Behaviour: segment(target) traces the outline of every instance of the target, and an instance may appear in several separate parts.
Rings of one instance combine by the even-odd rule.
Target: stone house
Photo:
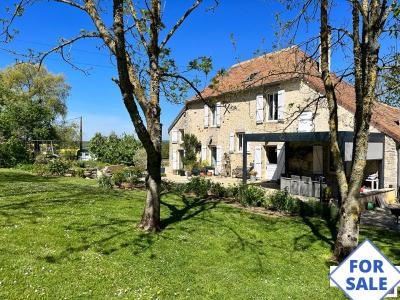
[[[327,103],[323,97],[324,91],[318,68],[318,63],[297,47],[291,47],[233,65],[229,70],[220,73],[202,93],[201,97],[197,96],[187,101],[169,128],[170,142],[170,162],[173,172],[183,168],[182,159],[184,153],[181,144],[183,134],[195,134],[202,145],[199,159],[215,167],[215,174],[232,175],[244,165],[254,168],[258,178],[264,181],[279,180],[281,176],[298,175],[316,177],[322,175],[334,184],[334,170],[328,143],[329,136]],[[371,124],[366,176],[378,172],[379,187],[398,187],[400,127],[400,110],[381,103],[375,103]],[[339,120],[339,134],[341,141],[341,149],[346,162],[346,168],[350,168],[352,153],[353,122],[355,109],[355,101],[354,86],[334,76],[336,83]],[[227,159],[230,163],[230,170],[224,170]]]

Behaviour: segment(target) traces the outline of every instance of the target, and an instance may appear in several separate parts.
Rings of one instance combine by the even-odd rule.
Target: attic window
[[[259,73],[259,71],[257,71],[252,73],[246,78],[245,82],[249,82],[254,80],[255,78]]]

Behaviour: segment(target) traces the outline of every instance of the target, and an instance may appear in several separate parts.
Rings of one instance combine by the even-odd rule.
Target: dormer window
[[[245,82],[250,82],[254,80],[259,73],[259,71],[258,71],[251,73],[245,80]]]

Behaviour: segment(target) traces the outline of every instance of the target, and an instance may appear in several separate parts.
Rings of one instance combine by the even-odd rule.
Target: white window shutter
[[[216,105],[216,126],[218,126],[218,128],[221,124],[221,102],[217,102]]]
[[[172,162],[173,170],[177,170],[178,168],[177,153],[177,151],[173,151],[172,154]]]
[[[313,116],[312,112],[304,112],[300,114],[298,124],[298,132],[312,132],[313,130],[313,122],[312,118]]]
[[[201,152],[201,161],[206,161],[207,159],[207,147],[206,145],[202,145]]]
[[[234,152],[234,147],[235,133],[233,132],[231,132],[229,138],[229,152],[232,153]]]
[[[177,133],[178,139],[178,141],[181,142],[183,141],[183,135],[181,130],[178,130],[178,135]]]
[[[207,104],[205,104],[204,107],[204,128],[207,128],[209,124],[209,108]]]
[[[171,137],[172,143],[177,143],[178,141],[178,130],[174,129],[171,131]]]
[[[256,177],[256,178],[260,179],[262,174],[262,157],[261,159],[262,147],[260,146],[255,146],[254,149],[254,170],[257,172]]]
[[[264,122],[264,99],[263,95],[258,95],[256,98],[256,123],[259,124]]]
[[[217,146],[216,151],[216,175],[219,175],[221,171],[222,161],[222,148],[221,146]]]
[[[278,93],[278,120],[283,120],[284,118],[285,99],[285,90],[279,90]]]
[[[280,146],[277,146],[277,171],[276,173],[279,177],[282,176],[280,175],[285,173],[285,144],[284,144]],[[280,178],[276,178],[278,179]]]

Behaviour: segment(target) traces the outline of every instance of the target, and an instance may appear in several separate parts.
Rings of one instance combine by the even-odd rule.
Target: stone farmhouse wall
[[[211,113],[209,113],[209,126],[205,129],[204,122],[204,102],[191,102],[170,131],[170,166],[173,165],[173,153],[181,149],[180,143],[173,143],[171,136],[172,130],[183,130],[185,134],[195,134],[203,147],[207,147],[206,160],[210,163],[211,155],[209,147],[211,145],[220,147],[221,151],[230,155],[232,169],[242,165],[242,154],[238,149],[238,138],[236,134],[241,132],[248,133],[298,132],[299,126],[299,115],[303,110],[313,112],[313,132],[329,131],[328,122],[329,113],[326,101],[318,98],[319,94],[310,87],[307,83],[300,80],[294,80],[272,85],[256,88],[217,97],[212,99],[213,103],[221,102],[220,117],[220,126],[211,126]],[[385,142],[385,186],[392,185],[397,187],[397,154],[395,141],[386,135]],[[266,95],[284,90],[283,120],[271,121],[267,117],[269,109]],[[338,113],[339,117],[339,131],[352,131],[354,115],[343,107],[339,107]],[[256,116],[257,104],[256,97],[264,94],[263,122],[257,123]],[[248,164],[254,160],[254,148],[259,145],[264,147],[265,143],[250,142],[248,146]],[[266,169],[267,159],[265,151],[262,151],[262,173],[261,178],[266,178]],[[232,132],[234,136],[234,148],[230,147]],[[283,143],[269,143],[280,148]],[[378,130],[372,127],[370,132],[378,132]]]

